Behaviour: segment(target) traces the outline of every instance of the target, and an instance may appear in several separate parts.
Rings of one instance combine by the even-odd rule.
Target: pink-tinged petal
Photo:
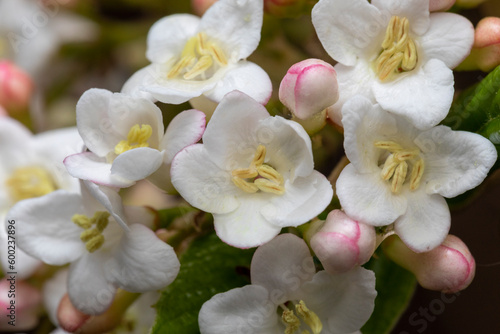
[[[219,102],[228,93],[234,90],[237,90],[248,95],[261,104],[265,105],[271,97],[272,91],[272,84],[268,74],[259,66],[249,61],[240,61],[233,65],[217,83],[213,89],[204,93],[205,96],[214,101]]]
[[[411,121],[417,129],[424,130],[436,125],[444,119],[448,112],[453,98],[454,90],[453,83],[454,85],[453,73],[443,62],[437,59],[431,59],[423,66],[405,74],[400,75],[400,79],[383,83],[378,80],[374,82],[373,91],[376,99],[382,108],[395,114],[405,117]]]
[[[214,214],[214,227],[217,234],[221,240],[230,245],[240,248],[249,248],[259,246],[275,237],[280,232],[281,227],[275,225],[268,221],[260,212],[261,208],[265,207],[268,203],[272,195],[262,194],[243,194],[243,190],[237,189],[241,193],[238,198],[240,205],[234,210],[228,213],[222,214]]]
[[[289,300],[292,295],[299,290],[304,283],[311,280],[316,272],[313,260],[305,241],[294,235],[290,234],[283,234],[278,236],[270,242],[263,245],[256,250],[252,259],[251,266],[251,277],[252,285],[257,285],[265,287],[269,293],[271,301],[276,305],[283,303]]]
[[[195,144],[186,148],[178,153],[175,157],[172,163],[171,174],[171,182],[184,199],[192,205],[204,211],[221,214],[230,212],[234,210],[239,206],[239,202],[236,196],[241,190],[236,187],[232,182],[230,173],[221,169],[213,163],[203,145],[199,144]]]
[[[247,58],[258,46],[260,39],[263,17],[263,0],[244,0],[240,1],[224,0],[220,0],[213,5],[206,11],[201,20],[199,31],[205,32],[208,36],[220,43],[229,58],[235,60]]]
[[[324,271],[318,272],[311,281],[305,283],[296,297],[303,300],[308,308],[316,313],[323,323],[323,330],[327,333],[351,333],[361,328],[370,317],[374,308],[374,301],[377,294],[375,287],[375,276],[373,272],[360,267],[343,274],[331,275]]]
[[[383,35],[390,18],[390,14],[387,18],[374,6],[365,0],[353,0],[349,1],[337,0],[322,0],[315,5],[312,11],[312,21],[318,36],[324,48],[333,59],[346,66],[352,66],[356,64],[358,58],[362,57],[366,50],[371,50],[375,47],[381,45],[383,39]]]
[[[500,17],[486,17],[481,19],[477,25],[475,30],[474,43],[474,48],[483,48],[500,44]]]
[[[204,303],[200,311],[198,319],[201,334],[241,333],[250,334],[270,334],[282,332],[284,327],[280,322],[276,311],[277,307],[269,299],[269,292],[263,287],[256,285],[248,285],[241,288],[237,288],[226,292],[215,295],[211,299]]]
[[[460,15],[452,13],[435,13],[430,15],[431,21],[429,29],[426,33],[420,40],[420,47],[423,52],[426,59],[438,59],[444,62],[448,68],[453,68],[460,64],[467,56],[470,52],[474,41],[474,28],[470,21],[464,17]]]
[[[116,286],[130,292],[144,292],[162,289],[174,281],[179,271],[180,264],[172,247],[157,238],[154,232],[145,226],[138,224],[134,224],[130,226],[130,231],[124,234],[119,245],[114,251],[114,256],[105,262],[105,272],[106,280]]]
[[[91,152],[86,152],[84,153],[76,154],[69,156],[64,160],[64,164],[70,175],[76,178],[84,180],[88,180],[101,185],[123,188],[133,185],[136,182],[129,180],[121,179],[111,174],[111,164],[107,163],[105,158],[100,158]]]
[[[294,182],[285,182],[285,193],[280,196],[274,196],[269,199],[267,204],[262,208],[260,212],[267,220],[273,224],[281,227],[301,225],[320,214],[329,204],[333,196],[333,190],[331,185],[324,175],[314,170],[309,176],[297,178]]]
[[[347,214],[351,218],[373,226],[380,226],[389,225],[406,212],[408,206],[406,197],[402,194],[393,194],[391,191],[390,182],[382,180],[379,173],[358,173],[353,165],[349,164],[344,168],[339,177],[336,184],[337,195],[344,210]]]
[[[153,173],[162,165],[164,158],[164,153],[152,148],[146,147],[140,147],[122,153],[114,159],[111,169],[111,176],[116,177],[122,180],[138,181],[144,179]]]
[[[426,252],[432,250],[443,242],[450,229],[451,219],[450,212],[447,203],[441,195],[433,194],[428,196],[422,188],[412,192],[408,188],[404,188],[403,195],[408,199],[407,211],[395,221],[394,230],[407,246],[415,252]]]
[[[170,164],[177,153],[185,147],[194,144],[200,140],[205,130],[206,117],[203,112],[196,110],[186,110],[175,116],[169,124],[160,145],[160,150],[165,150],[165,163]]]
[[[446,11],[452,7],[455,3],[456,0],[430,0],[429,3],[429,10],[430,12],[441,11]]]
[[[80,195],[60,190],[41,197],[20,201],[12,208],[7,215],[7,220],[13,220],[17,221],[16,228],[17,245],[28,254],[39,259],[47,264],[56,265],[62,265],[77,260],[85,251],[85,245],[80,239],[81,228],[71,222],[72,215],[83,212]]]
[[[457,196],[479,185],[486,177],[490,169],[497,159],[497,153],[493,144],[487,139],[477,134],[463,131],[453,131],[449,128],[444,126],[439,126],[423,132],[414,140],[424,154],[425,168],[423,179],[426,192],[430,194],[436,193],[449,198]]]
[[[73,333],[80,329],[91,317],[90,315],[86,314],[75,308],[75,307],[71,302],[67,293],[62,298],[60,302],[59,306],[57,310],[57,322],[61,328],[57,328],[54,332],[51,332],[51,334],[64,334]]]
[[[153,25],[149,31],[147,39],[147,49],[146,56],[152,63],[164,63],[179,56],[181,54],[186,42],[196,33],[200,20],[198,17],[190,14],[176,14],[162,18]]]
[[[406,17],[409,21],[411,30],[418,35],[424,34],[427,30],[429,26],[429,1],[425,0],[405,0],[404,2],[397,0],[373,0],[372,4],[380,10],[384,15],[384,17],[390,17],[395,15],[401,17]]]

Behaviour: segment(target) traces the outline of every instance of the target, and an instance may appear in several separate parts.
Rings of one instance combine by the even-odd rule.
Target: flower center
[[[55,190],[56,187],[49,173],[45,169],[38,167],[23,167],[15,170],[11,177],[6,180],[6,185],[9,191],[11,198],[16,202],[26,199],[43,196]]]
[[[84,215],[78,214],[73,215],[72,222],[85,230],[80,234],[81,241],[85,243],[87,251],[91,253],[99,249],[103,244],[105,240],[102,234],[108,224],[108,219],[110,215],[108,212],[99,211],[94,213],[94,217],[90,218]]]
[[[307,308],[305,302],[301,300],[299,303],[291,303],[295,305],[295,309],[299,317],[295,315],[293,310],[288,309],[288,307],[283,304],[279,305],[283,310],[282,316],[282,320],[286,327],[284,334],[293,334],[300,330],[301,324],[300,318],[311,328],[313,334],[317,334],[321,333],[323,326],[321,321],[317,315],[312,311]],[[299,333],[304,334],[310,334],[309,330],[304,330]]]
[[[202,80],[207,79],[207,74],[212,76],[215,71],[211,73],[206,72],[217,64],[220,67],[227,65],[227,59],[225,54],[221,48],[214,41],[208,40],[206,34],[201,32],[190,38],[185,45],[180,57],[167,75],[168,79],[172,79],[181,76],[186,80],[190,80],[200,76]]]
[[[130,130],[127,137],[127,140],[123,140],[118,143],[115,147],[115,153],[118,155],[132,149],[142,147],[149,147],[148,139],[152,136],[152,129],[150,125],[144,124],[140,125],[136,123]]]
[[[410,187],[411,191],[418,189],[424,170],[424,160],[419,156],[420,152],[418,149],[410,150],[405,149],[397,143],[392,141],[376,141],[373,146],[392,152],[388,157],[387,157],[381,172],[381,176],[383,180],[388,181],[392,178],[391,189],[392,193],[399,193],[407,178],[409,165],[411,163],[411,173],[409,177]]]
[[[393,16],[387,26],[385,38],[382,44],[382,51],[374,63],[376,73],[381,81],[386,81],[392,78],[392,76],[399,73],[413,70],[416,66],[418,58],[415,42],[409,37],[409,20],[405,17]]]
[[[234,169],[232,172],[232,181],[237,187],[248,193],[255,193],[259,191],[281,195],[283,195],[285,191],[283,184],[284,180],[281,174],[272,167],[264,163],[266,152],[266,147],[263,145],[259,145],[249,168],[244,168]]]

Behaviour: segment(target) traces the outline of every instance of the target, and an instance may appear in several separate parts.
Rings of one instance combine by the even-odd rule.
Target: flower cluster
[[[119,92],[101,88],[86,89],[76,102],[75,127],[44,131],[25,110],[37,109],[41,95],[35,80],[8,61],[0,61],[0,215],[5,227],[0,229],[0,252],[3,271],[19,283],[21,330],[32,330],[38,322],[37,311],[42,301],[56,333],[76,332],[147,333],[155,321],[153,333],[161,333],[161,326],[180,326],[162,311],[171,300],[188,304],[171,306],[183,310],[182,322],[204,333],[357,334],[380,304],[374,282],[380,257],[412,272],[423,288],[454,293],[467,287],[475,276],[475,261],[464,242],[450,234],[451,216],[447,201],[482,184],[497,161],[498,120],[488,113],[488,123],[467,132],[445,126],[455,94],[453,68],[497,63],[490,57],[500,37],[484,36],[493,23],[486,20],[476,30],[464,16],[448,12],[454,1],[404,0],[318,0],[313,7],[305,0],[239,0],[193,1],[194,10],[203,16],[172,14],[154,23],[148,33],[145,57],[149,64],[114,86]],[[291,66],[286,74],[251,56],[267,35],[264,11],[275,18],[307,13],[323,48],[336,64],[310,57]],[[190,272],[207,281],[208,299],[202,291],[183,291],[191,285]],[[202,264],[195,246],[207,237],[216,238]],[[38,4],[47,17],[57,9],[49,4]],[[216,259],[220,248],[235,256],[229,260]],[[23,64],[34,43],[19,50]],[[5,23],[11,36],[24,27]],[[15,8],[11,0],[0,1],[0,9]],[[0,280],[0,293],[9,288],[9,279]],[[220,281],[226,265],[231,273]],[[14,244],[17,254],[5,253]],[[245,258],[243,267],[231,264]],[[29,0],[18,1],[34,9]]]

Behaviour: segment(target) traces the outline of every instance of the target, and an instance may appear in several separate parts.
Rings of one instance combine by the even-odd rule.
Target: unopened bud
[[[201,16],[205,13],[208,8],[214,4],[218,0],[191,0],[191,3],[193,11],[196,15]]]
[[[445,11],[449,9],[455,4],[455,0],[430,0],[429,3],[429,11],[433,12],[438,11]]]
[[[31,79],[26,73],[9,61],[0,61],[0,103],[8,112],[17,112],[26,108],[29,104],[33,89],[33,84]]]
[[[416,277],[420,285],[425,288],[430,290],[441,291],[447,293],[453,293],[465,289],[471,282],[475,274],[475,261],[467,247],[458,237],[452,235],[448,235],[442,244],[429,252],[421,253],[416,253],[412,251],[396,236],[391,236],[381,244],[385,254],[400,266],[412,272]]]
[[[335,210],[330,212],[324,225],[311,239],[310,245],[326,271],[332,274],[346,272],[357,266],[365,263],[371,258],[376,246],[376,234],[373,226],[360,223],[351,219],[343,212],[339,210]]]

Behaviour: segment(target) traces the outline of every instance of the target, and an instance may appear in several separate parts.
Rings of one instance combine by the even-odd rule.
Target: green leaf
[[[402,268],[393,262],[384,255],[380,250],[364,267],[374,271],[376,276],[376,284],[377,296],[375,302],[375,309],[371,317],[361,330],[363,334],[383,334],[390,333],[409,304],[416,287],[416,280],[413,274]]]
[[[156,322],[152,330],[152,334],[195,334],[199,333],[198,322],[198,314],[202,304],[216,294],[227,291],[233,288],[250,284],[249,275],[241,274],[248,269],[254,250],[243,250],[232,247],[223,242],[213,233],[194,241],[189,248],[180,258],[181,266],[180,272],[176,280],[162,292],[160,299],[156,305],[157,313]]]

